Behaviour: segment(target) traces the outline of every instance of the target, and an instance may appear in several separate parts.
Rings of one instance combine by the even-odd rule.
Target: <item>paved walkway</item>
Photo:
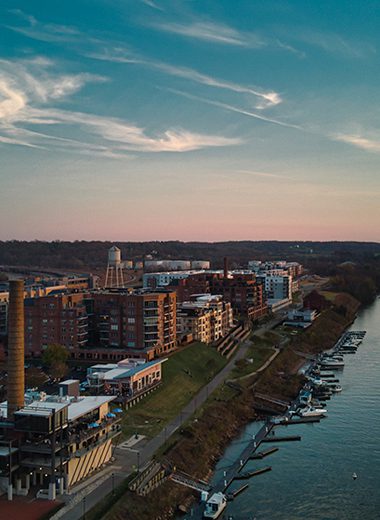
[[[149,462],[155,453],[177,429],[181,427],[208,398],[211,393],[226,380],[229,374],[235,366],[235,362],[244,357],[251,342],[245,341],[237,350],[222,370],[205,386],[199,392],[182,410],[159,434],[149,441],[141,443],[128,450],[116,448],[115,453],[116,461],[113,467],[113,474],[108,470],[107,474],[101,477],[75,495],[69,497],[68,504],[54,516],[52,520],[78,520],[84,516],[85,512],[91,509],[132,473],[136,467],[140,468]]]
[[[102,476],[73,496],[68,497],[67,505],[51,518],[53,520],[78,520],[84,517],[85,513],[89,511],[126,479],[136,468],[140,469],[148,463],[156,452],[177,429],[181,427],[208,398],[211,393],[227,379],[229,374],[235,366],[235,362],[245,357],[248,348],[252,343],[247,339],[238,348],[223,369],[206,385],[198,393],[166,427],[162,429],[160,433],[151,440],[145,440],[128,450],[116,448],[115,453],[116,461],[114,465],[108,468],[107,474]],[[280,322],[282,318],[277,318],[261,327],[266,331],[274,327]]]

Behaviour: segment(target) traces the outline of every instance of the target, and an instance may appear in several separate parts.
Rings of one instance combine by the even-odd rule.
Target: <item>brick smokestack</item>
[[[14,412],[24,406],[24,316],[24,280],[12,280],[9,284],[10,288],[9,297],[8,326],[8,390],[7,394],[8,408],[8,418],[12,421]]]
[[[226,257],[224,257],[224,278],[228,278],[228,258]]]

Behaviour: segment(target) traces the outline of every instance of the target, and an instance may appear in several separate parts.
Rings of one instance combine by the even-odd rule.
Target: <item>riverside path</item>
[[[239,347],[222,370],[206,385],[196,395],[166,427],[162,429],[160,433],[150,440],[139,450],[123,450],[119,448],[115,449],[116,459],[113,465],[107,469],[107,473],[82,488],[78,493],[68,496],[65,506],[53,516],[51,520],[79,520],[85,518],[86,514],[128,477],[136,467],[143,467],[150,461],[154,454],[176,430],[180,428],[208,398],[211,393],[226,380],[233,369],[236,361],[243,359],[251,342],[247,339]],[[282,319],[277,317],[264,325],[260,330],[269,330],[277,325]]]

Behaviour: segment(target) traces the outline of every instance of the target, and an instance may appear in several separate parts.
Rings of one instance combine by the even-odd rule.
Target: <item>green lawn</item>
[[[218,353],[212,347],[199,343],[195,343],[171,355],[163,365],[163,382],[161,386],[135,406],[125,412],[122,423],[123,436],[128,437],[136,432],[140,434],[152,437],[156,434],[181,411],[181,410],[204,385],[213,378],[215,374],[223,368],[227,360]]]
[[[269,357],[273,354],[272,343],[268,341],[258,337],[254,336],[252,344],[248,349],[244,359],[238,362],[234,369],[230,375],[231,379],[238,378],[249,374],[255,371],[262,366]],[[247,360],[253,360],[251,362]]]

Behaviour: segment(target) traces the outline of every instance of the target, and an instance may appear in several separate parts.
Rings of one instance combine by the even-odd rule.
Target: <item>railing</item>
[[[113,424],[117,424],[121,419],[119,417],[106,419],[99,423],[99,427],[95,428],[83,429],[79,431],[75,432],[69,430],[69,443],[80,442],[89,438],[99,433],[103,429],[108,426]]]
[[[96,441],[72,453],[68,453],[68,459],[82,456],[93,449],[103,444],[109,440],[121,434],[121,425],[116,425],[114,429],[110,430],[104,434],[99,437]]]

